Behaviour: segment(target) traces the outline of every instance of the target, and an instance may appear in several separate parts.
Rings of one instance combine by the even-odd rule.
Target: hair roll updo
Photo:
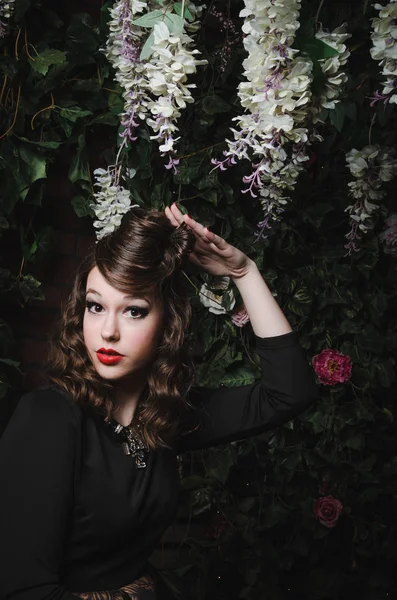
[[[99,240],[93,247],[78,269],[70,295],[62,309],[59,330],[53,338],[49,355],[48,374],[50,380],[63,388],[80,406],[89,407],[99,414],[110,417],[113,411],[112,384],[101,378],[95,370],[87,353],[83,336],[83,319],[86,308],[86,283],[89,272],[96,266],[108,283],[120,291],[130,295],[142,293],[160,294],[164,310],[164,329],[147,382],[139,403],[139,414],[144,424],[145,443],[151,448],[168,445],[179,428],[181,412],[189,406],[186,397],[192,383],[194,368],[186,337],[190,324],[192,312],[185,278],[182,271],[195,244],[194,234],[183,224],[175,228],[164,213],[155,209],[132,208],[123,218],[119,228]]]

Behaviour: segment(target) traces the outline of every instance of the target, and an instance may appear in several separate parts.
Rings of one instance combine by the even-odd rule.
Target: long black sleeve
[[[314,374],[305,356],[295,331],[268,338],[255,337],[255,352],[260,356],[262,375],[261,381],[245,386],[210,388],[193,388],[190,395],[190,402],[196,408],[189,422],[189,429],[197,428],[192,432],[179,437],[176,447],[177,452],[193,450],[245,438],[276,427],[298,415],[314,402],[317,397],[317,387],[314,380]]]
[[[76,596],[61,586],[59,579],[59,569],[68,514],[73,502],[74,466],[77,444],[78,418],[66,399],[58,392],[49,389],[45,391],[39,390],[23,397],[19,403],[0,441],[0,600],[76,600]]]

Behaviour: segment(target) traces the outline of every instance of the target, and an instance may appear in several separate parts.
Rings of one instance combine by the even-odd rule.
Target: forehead
[[[160,295],[158,291],[151,290],[134,292],[132,285],[130,291],[122,291],[111,284],[101,273],[97,267],[94,267],[88,274],[86,285],[86,293],[97,295],[103,298],[105,297],[110,300],[125,300],[142,298],[147,300],[151,303],[155,303],[160,301]]]

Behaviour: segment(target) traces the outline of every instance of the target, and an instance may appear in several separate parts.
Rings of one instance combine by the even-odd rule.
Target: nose
[[[103,322],[101,334],[103,339],[109,341],[113,340],[114,341],[119,340],[120,335],[117,318],[115,314],[108,312]]]

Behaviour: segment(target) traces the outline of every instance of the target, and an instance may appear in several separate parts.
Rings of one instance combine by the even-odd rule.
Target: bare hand
[[[252,262],[246,255],[235,247],[226,242],[223,238],[215,234],[201,224],[179,210],[175,202],[169,207],[165,207],[165,213],[172,224],[176,227],[185,222],[194,234],[196,238],[196,241],[193,252],[188,256],[191,262],[214,276],[226,276],[237,279],[242,277],[247,273]]]

